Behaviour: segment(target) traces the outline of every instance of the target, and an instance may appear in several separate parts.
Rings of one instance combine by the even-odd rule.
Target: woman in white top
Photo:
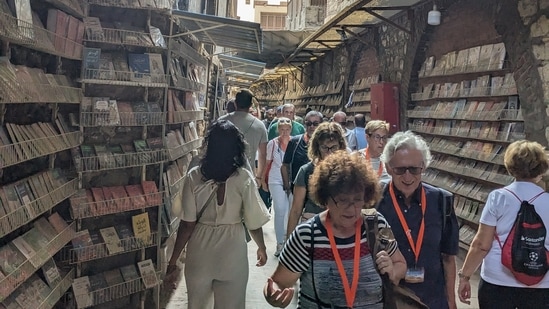
[[[382,120],[370,120],[365,127],[365,134],[367,142],[367,147],[358,151],[371,165],[379,179],[379,180],[388,183],[392,177],[387,172],[385,165],[380,159],[382,153],[389,137],[390,124]]]
[[[286,237],[286,229],[288,218],[289,209],[291,204],[292,196],[284,190],[282,177],[280,169],[282,165],[282,161],[289,141],[291,137],[292,121],[288,118],[282,117],[278,119],[278,130],[279,136],[271,140],[267,145],[267,150],[266,165],[271,167],[265,169],[262,179],[262,186],[265,191],[269,191],[273,200],[274,214],[274,224],[277,243],[276,251],[274,255],[278,257],[285,241]]]
[[[264,266],[267,259],[262,227],[270,218],[266,207],[259,196],[254,177],[245,167],[246,158],[244,136],[230,121],[220,120],[212,123],[204,140],[205,153],[198,166],[190,170],[185,179],[181,196],[183,207],[179,229],[164,281],[167,286],[173,286],[180,271],[177,262],[182,250],[186,245],[185,279],[187,287],[189,309],[227,308],[244,309],[249,268],[245,228],[249,229],[251,237],[258,246],[256,266]]]
[[[459,280],[458,292],[461,302],[470,303],[471,289],[469,281],[470,277],[482,262],[478,294],[479,308],[548,308],[549,304],[549,275],[545,275],[538,284],[528,286],[517,280],[509,269],[502,264],[502,248],[513,226],[523,200],[530,201],[541,218],[546,228],[549,228],[549,195],[544,189],[537,185],[549,168],[548,158],[543,148],[539,143],[523,140],[512,143],[507,149],[504,156],[504,164],[507,170],[516,180],[506,187],[492,191],[489,195],[483,209],[478,230],[470,247],[462,269],[458,272]],[[549,250],[549,237],[545,237],[545,248]]]

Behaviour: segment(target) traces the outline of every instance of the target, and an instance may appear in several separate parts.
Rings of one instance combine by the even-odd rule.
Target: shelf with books
[[[483,149],[484,145],[481,147],[477,147],[471,143],[470,145],[465,144],[462,142],[452,142],[446,143],[447,140],[442,139],[439,143],[431,142],[430,145],[430,150],[437,153],[449,155],[467,159],[471,159],[483,162],[503,165],[503,154],[499,152],[504,148],[500,145],[492,144],[487,145],[485,150],[477,150],[478,148]],[[481,141],[477,143],[483,144]]]
[[[106,7],[112,7],[129,9],[150,10],[154,10],[169,11],[173,6],[175,0],[156,0],[152,1],[142,0],[126,0],[122,1],[116,0],[88,0],[89,5],[101,6]]]
[[[432,161],[431,165],[428,167],[449,173],[455,173],[459,170],[459,175],[465,177],[469,178],[477,182],[486,183],[493,186],[505,186],[511,183],[514,179],[512,176],[491,171],[489,171],[492,167],[488,165],[484,166],[485,165],[479,166],[475,165],[476,160],[459,160],[459,158],[453,158],[456,160],[446,160],[445,156]],[[466,166],[470,163],[473,167]]]
[[[158,237],[157,232],[152,232],[149,237],[149,241],[144,242],[140,237],[135,236],[124,238],[115,237],[118,241],[110,243],[106,241],[98,244],[92,244],[88,246],[76,248],[65,247],[61,252],[62,260],[67,262],[70,264],[74,264],[96,260],[140,250],[146,248],[157,246],[159,237]],[[114,251],[113,247],[119,248]],[[104,235],[103,230],[100,234]],[[103,240],[106,236],[102,236]]]
[[[175,124],[189,122],[193,121],[204,120],[204,110],[195,110],[193,111],[176,111],[175,110],[173,119],[174,118],[173,122],[169,120],[168,124]]]
[[[172,83],[169,88],[182,91],[202,91],[205,87],[205,85],[201,83],[192,80],[188,78],[182,77],[178,77],[176,81],[172,77]]]
[[[179,56],[187,59],[198,65],[205,67],[208,65],[208,61],[206,57],[205,57],[199,52],[195,49],[183,41],[182,40],[172,39],[170,41],[171,47],[171,51],[175,54]]]
[[[36,158],[59,152],[68,149],[78,146],[80,144],[81,132],[72,132],[65,134],[57,134],[39,138],[35,138],[13,143],[7,144],[0,146],[0,161],[3,167],[11,166]],[[30,128],[22,128],[25,127],[32,127],[30,126],[20,126],[12,124],[6,124],[17,130],[25,130],[25,132],[29,132]],[[50,134],[53,131],[46,131]],[[43,131],[39,131],[44,135]],[[12,142],[14,139],[12,136]]]
[[[495,88],[491,87],[484,87],[482,88],[477,88],[480,92],[469,94],[463,94],[463,95],[458,92],[451,92],[446,95],[442,94],[437,94],[435,91],[431,90],[427,92],[412,93],[411,97],[411,101],[441,100],[456,99],[479,99],[481,100],[486,98],[501,97],[513,95],[517,95],[516,87],[511,87],[507,88],[499,87]]]
[[[497,137],[495,138],[482,137],[478,136],[478,132],[469,132],[469,134],[460,134],[459,128],[453,128],[445,126],[437,126],[414,124],[409,124],[409,129],[418,133],[423,134],[435,135],[440,136],[467,139],[473,139],[482,141],[495,142],[509,144],[517,140],[524,139],[525,137],[524,133],[520,132],[500,131],[495,132]]]
[[[160,284],[161,280],[159,280],[161,273],[155,270],[155,266],[151,259],[148,259],[137,263],[137,265],[133,264],[123,266],[119,268],[115,268],[102,272],[79,277],[75,279],[72,284],[73,293],[75,297],[77,308],[85,308],[97,305],[152,288],[156,287]]]
[[[501,70],[508,66],[505,61],[506,57],[506,49],[504,43],[499,42],[492,44],[487,44],[449,52],[438,57],[432,56],[426,58],[418,74],[419,78],[429,77],[444,76],[456,74],[460,74],[482,72],[489,72]]]
[[[161,88],[165,88],[168,86],[167,81],[167,76],[158,74],[154,75],[143,73],[128,71],[119,71],[100,69],[94,69],[86,68],[82,70],[83,76],[80,82],[84,84],[96,84],[118,86],[138,87]]]
[[[0,10],[0,24],[4,27],[0,27],[0,39],[8,42],[26,47],[34,50],[69,59],[80,60],[82,55],[77,52],[82,50],[82,42],[78,42],[50,31],[46,30],[44,26],[37,15],[33,14],[32,23],[19,19],[8,13],[4,12]],[[70,49],[65,49],[65,46],[70,46]]]
[[[10,265],[10,271],[4,273],[4,278],[0,279],[0,301],[2,301],[11,294],[22,284],[28,279],[50,259],[52,258],[53,254],[61,250],[65,245],[71,241],[75,234],[75,222],[67,226],[45,245],[38,250],[29,258],[26,258],[21,264]],[[12,250],[11,255],[18,254],[12,251],[15,250],[20,252],[17,248],[10,243],[10,248],[2,248],[4,252]],[[14,262],[12,257],[12,261],[4,259],[3,262],[6,263]],[[1,270],[4,270],[6,264],[4,264]]]
[[[145,147],[142,151],[125,153],[113,153],[108,151],[98,154],[92,149],[92,155],[89,155],[87,151],[88,147],[84,147],[81,158],[76,159],[80,162],[75,165],[82,167],[79,172],[95,172],[134,167],[141,167],[147,165],[152,165],[166,162],[169,158],[166,149],[157,149],[153,150],[148,148],[145,143]]]
[[[70,211],[72,219],[80,219],[89,218],[131,211],[160,206],[164,203],[163,198],[163,191],[159,192],[147,194],[143,194],[142,190],[136,194],[124,193],[122,198],[104,198],[99,201],[90,201],[90,198],[85,195],[81,197],[77,192],[78,197],[71,199]],[[118,191],[110,191],[115,193]]]
[[[183,156],[191,152],[196,149],[197,149],[201,146],[203,142],[203,138],[199,138],[185,143],[174,148],[167,148],[170,160],[174,161]]]
[[[79,103],[82,97],[81,93],[81,89],[72,87],[73,86],[66,76],[54,74],[47,74],[42,70],[38,68],[32,68],[20,65],[14,65],[5,60],[0,60],[0,70],[2,82],[0,88],[3,94],[0,103]]]
[[[494,187],[482,183],[478,183],[474,181],[468,181],[456,175],[456,173],[448,173],[446,172],[428,168],[425,172],[422,178],[425,182],[432,184],[445,189],[457,195],[479,202],[484,203],[489,193]]]
[[[111,111],[107,110],[106,112],[80,112],[80,124],[84,127],[92,127],[115,126],[119,127],[126,126],[158,126],[166,124],[166,117],[167,113],[163,112],[121,112],[118,110],[117,115],[113,116]]]
[[[39,176],[46,175],[47,172],[30,177],[28,182],[31,183],[31,187],[42,194],[35,199],[31,200],[29,199],[27,204],[23,204],[13,199],[8,199],[8,204],[13,206],[4,205],[7,213],[0,218],[0,238],[29,223],[42,215],[64,200],[76,193],[78,188],[79,179],[74,179],[63,182],[55,182],[51,181],[47,183],[49,176],[43,178]],[[5,191],[12,187],[10,184],[1,189]],[[17,184],[25,183],[24,179]],[[14,185],[13,190],[17,190]]]
[[[151,38],[149,33],[147,33],[140,29],[140,31],[135,31],[123,29],[116,29],[101,27],[101,31],[88,31],[84,39],[85,42],[94,43],[102,43],[112,45],[134,46],[139,47],[144,47],[149,50],[153,49],[159,51],[165,49],[165,47],[155,45]]]
[[[73,281],[75,277],[75,269],[71,269],[66,273],[58,284],[52,288],[50,293],[46,297],[39,305],[36,309],[49,309],[54,308],[54,306],[71,287]]]
[[[371,105],[368,103],[355,105],[353,102],[353,106],[346,108],[346,112],[357,113],[370,113],[371,111]]]
[[[464,197],[459,196],[455,196],[454,201],[454,207],[456,215],[458,218],[478,227],[480,216],[484,207],[484,203],[473,201]]]

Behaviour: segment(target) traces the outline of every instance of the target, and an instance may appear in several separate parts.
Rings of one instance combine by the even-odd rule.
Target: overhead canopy
[[[406,32],[410,33],[410,30],[394,23],[390,19],[401,12],[409,9],[414,6],[426,0],[359,0],[345,8],[301,42],[297,48],[278,65],[276,70],[270,74],[263,74],[262,79],[274,78],[292,71],[288,68],[295,68],[302,65],[316,60],[335,48],[337,48],[351,38],[360,39],[360,35],[369,27],[373,27],[382,22],[385,22]]]
[[[238,57],[225,55],[218,55],[219,59],[221,62],[225,70],[234,71],[250,74],[257,75],[261,74],[266,63],[246,59]]]
[[[178,10],[173,10],[173,15],[179,22],[180,26],[188,31],[177,35],[182,35],[193,34],[197,39],[203,43],[228,48],[232,48],[236,50],[241,50],[258,53],[261,53],[263,47],[262,38],[261,24],[228,18],[210,15],[201,14]]]
[[[239,51],[236,55],[243,58],[264,62],[266,68],[273,68],[280,63],[284,61],[285,57],[293,52],[299,45],[302,42],[315,31],[300,31],[278,30],[263,30],[263,50],[261,54],[253,53],[245,51]]]

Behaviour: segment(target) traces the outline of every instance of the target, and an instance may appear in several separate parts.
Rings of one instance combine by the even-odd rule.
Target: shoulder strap
[[[292,179],[293,174],[293,170],[292,167],[297,149],[301,142],[303,138],[303,136],[302,134],[296,143],[294,147],[294,148],[289,166],[290,174],[289,172],[290,182],[293,183],[294,179]]]
[[[377,270],[377,266],[375,262],[377,250],[375,245],[377,237],[378,229],[376,228],[378,224],[378,220],[377,213],[375,214],[365,214],[364,217],[364,221],[366,226],[367,234],[367,238],[368,244],[376,270]]]
[[[529,198],[528,203],[531,203],[540,196],[544,193],[546,192],[544,191],[542,191],[536,195],[530,199]],[[517,194],[507,188],[502,188],[514,195],[517,199],[518,200],[522,203],[523,200],[519,198]]]
[[[314,224],[318,215],[314,215],[313,220],[310,220],[311,235],[311,240],[309,254],[311,268],[311,272],[312,286],[315,296],[315,300],[317,305],[317,308],[320,309],[321,308],[320,301],[316,287],[315,283],[314,274],[314,261],[313,263],[314,255],[314,228]]]
[[[197,223],[203,214],[207,206],[209,205],[216,194],[218,190],[218,189],[217,185],[216,187],[212,192],[205,203],[202,207],[197,215],[196,221]]]

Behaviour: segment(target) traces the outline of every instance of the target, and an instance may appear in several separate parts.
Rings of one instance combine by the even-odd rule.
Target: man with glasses
[[[390,176],[387,172],[385,165],[380,159],[382,153],[389,137],[389,123],[382,120],[372,120],[366,125],[365,132],[367,143],[367,147],[358,151],[371,164],[372,168],[378,177],[382,182],[386,183],[390,180]]]
[[[306,114],[305,118],[306,133],[292,137],[289,142],[286,150],[281,169],[284,190],[290,194],[292,191],[292,184],[301,166],[309,162],[309,159],[307,155],[308,151],[308,141],[318,126],[322,121],[323,117],[321,113],[317,111],[311,111]]]
[[[292,130],[290,134],[292,136],[296,136],[305,133],[305,129],[304,126],[294,120],[295,116],[295,105],[287,103],[283,105],[283,112],[282,110],[283,115],[281,116],[288,118],[292,120]],[[278,126],[276,121],[277,120],[273,121],[268,129],[268,140],[272,140],[278,136]]]
[[[384,216],[391,227],[399,247],[407,262],[407,270],[405,279],[400,282],[413,290],[429,308],[445,309],[456,309],[455,292],[456,268],[455,256],[458,252],[459,230],[457,219],[453,209],[453,195],[447,191],[422,182],[422,173],[428,166],[431,160],[430,151],[425,141],[419,136],[411,132],[397,132],[386,145],[381,158],[392,178],[390,183],[386,186],[377,208]]]
[[[333,121],[341,125],[345,133],[345,139],[347,140],[347,144],[348,148],[352,151],[356,151],[357,147],[356,138],[353,130],[346,129],[347,117],[346,113],[342,112],[343,111],[339,111],[333,114]]]

